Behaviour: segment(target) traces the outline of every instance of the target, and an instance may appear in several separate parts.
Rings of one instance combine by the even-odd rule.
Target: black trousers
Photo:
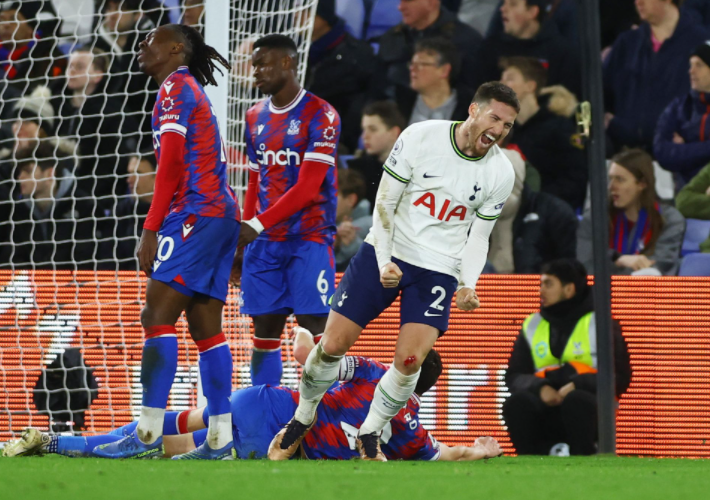
[[[537,396],[529,392],[522,392],[514,394],[504,403],[502,413],[512,441],[519,455],[547,455],[554,444],[562,442],[569,444],[571,455],[588,455],[595,454],[598,431],[597,424],[597,408],[596,395],[586,391],[574,390],[568,394],[560,406],[549,407]]]

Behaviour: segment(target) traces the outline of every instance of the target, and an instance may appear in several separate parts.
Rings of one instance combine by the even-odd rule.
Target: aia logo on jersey
[[[434,194],[428,192],[412,203],[415,206],[422,206],[428,208],[430,216],[446,222],[450,221],[452,218],[457,217],[463,222],[467,213],[467,207],[460,205],[455,206],[449,211],[451,204],[451,200],[446,199],[439,210],[437,210],[437,201]]]

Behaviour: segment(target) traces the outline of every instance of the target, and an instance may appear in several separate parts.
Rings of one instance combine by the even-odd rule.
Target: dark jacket
[[[368,155],[364,155],[358,158],[354,158],[347,161],[347,167],[359,171],[365,177],[367,192],[367,199],[370,203],[372,209],[375,205],[375,201],[383,170],[382,169],[383,165],[376,156]]]
[[[152,134],[151,117],[156,97],[159,87],[153,78],[142,73],[135,56],[140,43],[155,26],[149,17],[143,17],[139,22],[135,30],[131,31],[124,48],[119,48],[108,34],[99,25],[94,46],[108,53],[112,58],[109,68],[108,80],[106,84],[107,92],[111,94],[117,94],[120,98],[119,109],[132,117],[138,127],[132,139],[138,140],[140,149],[152,147]]]
[[[557,390],[570,382],[575,383],[575,389],[596,393],[597,383],[597,374],[578,374],[572,366],[565,364],[560,369],[547,372],[545,379],[537,377],[530,344],[521,329],[512,349],[505,377],[506,384],[512,393],[529,391],[538,396],[543,385],[548,385]],[[550,349],[553,356],[560,358],[579,319],[589,312],[594,310],[591,290],[589,286],[570,299],[551,306],[541,308],[540,312],[543,318],[550,323]],[[616,321],[612,321],[612,331],[614,342],[614,358],[616,389],[617,397],[624,393],[630,384],[631,376],[630,361],[626,343],[621,333],[620,325]]]
[[[421,31],[416,30],[402,23],[392,28],[382,35],[379,40],[379,51],[378,55],[387,68],[381,80],[389,82],[388,94],[392,99],[401,88],[409,88],[409,73],[408,64],[412,58],[415,44],[419,39],[434,37],[443,37],[452,41],[462,56],[459,81],[475,89],[476,75],[479,70],[477,60],[478,52],[482,39],[481,35],[475,30],[459,21],[455,14],[442,7],[438,19],[429,27]]]
[[[456,121],[464,121],[469,117],[468,109],[472,101],[475,92],[469,87],[463,84],[458,84],[455,88],[457,96],[456,103],[452,116],[445,119]],[[408,124],[416,102],[418,94],[410,88],[406,89],[402,88],[397,94],[396,101],[399,109]]]
[[[55,196],[54,204],[46,211],[42,211],[31,199],[25,199],[15,202],[12,218],[14,223],[9,239],[13,246],[11,260],[0,262],[0,267],[7,267],[11,265],[22,268],[75,269],[91,269],[95,267],[91,260],[97,259],[95,239],[102,237],[95,230],[95,215],[92,211],[94,205],[86,193],[76,189],[76,179],[65,169],[63,177],[56,179],[59,184]]]
[[[503,33],[487,38],[481,46],[475,73],[476,77],[473,88],[488,81],[499,81],[501,76],[500,59],[504,57],[517,56],[533,57],[546,61],[548,66],[548,85],[561,84],[579,97],[581,92],[581,75],[579,58],[569,43],[560,34],[554,22],[545,22],[536,36],[530,39],[520,39]]]
[[[343,125],[340,142],[353,152],[357,147],[360,131],[360,121],[363,107],[369,100],[384,96],[384,92],[379,90],[382,86],[382,67],[369,44],[353,37],[345,31],[344,24],[340,21],[331,31],[311,45],[305,88],[314,94],[330,103],[337,111]]]
[[[578,222],[575,213],[568,204],[548,193],[532,191],[529,187],[524,186],[522,196],[521,203],[513,224],[513,251],[516,274],[538,274],[543,263],[562,258],[576,258],[576,235]]]
[[[653,152],[656,159],[663,168],[676,173],[680,176],[684,184],[690,181],[699,171],[705,165],[710,162],[710,113],[710,94],[691,91],[687,96],[675,98],[662,113],[658,121],[653,146]],[[678,133],[684,140],[685,144],[677,144],[673,142],[674,133]]]
[[[108,242],[111,247],[107,249],[110,255],[115,257],[119,269],[133,270],[138,269],[138,265],[136,257],[136,251],[146,217],[151,203],[144,202],[131,197],[127,197],[120,200],[116,208],[115,217],[116,224],[114,232],[112,232],[114,237]]]
[[[682,10],[694,17],[703,25],[707,28],[710,28],[710,3],[706,0],[685,0],[682,4]]]
[[[122,164],[120,154],[137,150],[135,141],[131,142],[132,148],[127,142],[132,138],[124,139],[122,132],[128,133],[135,130],[135,123],[130,116],[125,116],[120,109],[120,99],[101,92],[97,92],[87,98],[81,108],[75,108],[71,101],[71,96],[65,96],[57,110],[61,120],[58,130],[59,135],[77,142],[78,163],[75,172],[79,189],[97,197],[100,204],[105,207],[109,197],[126,194],[125,168]]]
[[[552,113],[542,105],[539,111],[524,124],[515,124],[510,142],[517,145],[530,163],[538,170],[541,180],[541,191],[549,193],[567,202],[574,208],[580,208],[584,202],[588,177],[586,156],[574,124],[571,120]]]
[[[615,148],[620,150],[623,146],[640,147],[652,152],[652,143],[658,119],[665,108],[675,97],[684,96],[689,92],[688,61],[693,49],[710,37],[709,33],[689,15],[682,12],[674,34],[665,41],[657,53],[653,51],[650,26],[645,22],[637,29],[630,30],[620,35],[605,62],[603,70],[604,88],[607,110],[615,115],[607,130]]]

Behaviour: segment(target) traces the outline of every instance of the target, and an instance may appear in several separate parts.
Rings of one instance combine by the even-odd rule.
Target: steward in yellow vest
[[[503,405],[503,417],[518,454],[548,454],[554,446],[555,452],[585,455],[596,453],[597,427],[596,416],[597,353],[596,324],[591,289],[587,284],[587,273],[583,265],[574,259],[562,259],[545,264],[542,269],[540,292],[541,310],[526,317],[509,359],[506,380],[511,396]],[[627,349],[618,323],[613,323],[617,396],[621,395],[630,383],[630,367]]]

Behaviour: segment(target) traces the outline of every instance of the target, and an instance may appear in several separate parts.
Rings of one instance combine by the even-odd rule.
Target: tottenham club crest
[[[175,104],[173,98],[168,96],[163,99],[161,103],[162,110],[165,112],[169,112],[170,111],[174,108]]]
[[[327,140],[333,140],[336,134],[336,128],[332,126],[328,126],[324,131],[324,138]]]
[[[290,125],[287,132],[288,135],[298,135],[300,131],[301,120],[291,120]]]

